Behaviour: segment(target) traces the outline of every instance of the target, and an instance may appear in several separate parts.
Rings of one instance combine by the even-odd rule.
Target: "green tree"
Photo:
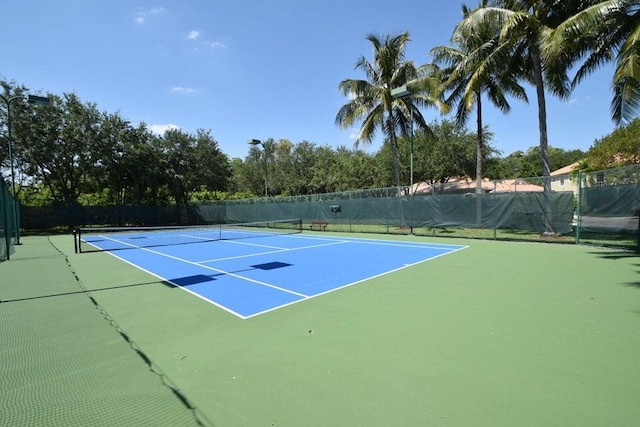
[[[230,162],[228,156],[222,152],[217,141],[216,141],[208,130],[198,129],[195,135],[195,162],[191,169],[193,184],[194,187],[203,186],[210,191],[224,191],[228,190],[231,174],[232,174]]]
[[[634,119],[640,110],[640,73],[637,68],[640,61],[640,8],[637,0],[610,0],[606,1],[586,1],[583,9],[568,18],[554,29],[546,38],[544,51],[548,61],[556,61],[569,70],[581,61],[572,83],[577,86],[587,76],[605,63],[615,60],[615,69],[612,80],[613,96],[611,103],[612,118],[617,124]]]
[[[293,174],[290,178],[289,190],[291,195],[313,194],[313,188],[311,184],[313,179],[314,168],[317,158],[317,147],[314,143],[307,141],[302,141],[294,146],[292,155],[293,167]]]
[[[16,124],[15,128],[21,148],[22,158],[26,173],[35,181],[49,188],[55,203],[66,205],[76,205],[80,195],[91,190],[89,184],[93,178],[95,155],[101,121],[101,115],[95,104],[84,103],[74,94],[64,94],[63,98],[52,95],[48,95],[51,101],[48,106],[30,107],[28,116]]]
[[[434,184],[447,182],[452,178],[457,178],[467,176],[473,177],[475,173],[477,135],[470,132],[458,122],[445,120],[439,123],[435,122],[431,125],[434,135],[432,139],[425,135],[421,135],[417,139],[418,152],[422,154],[417,160],[417,172],[421,180]],[[483,150],[481,154],[481,161],[485,156],[488,145],[483,143]]]
[[[269,174],[269,187],[272,195],[295,195],[299,190],[298,185],[300,184],[295,175],[297,167],[294,157],[294,144],[290,141],[285,139],[281,139],[274,143],[270,154],[269,161],[271,164],[271,174]]]
[[[272,154],[274,150],[275,141],[271,138],[263,141],[262,146],[253,145],[250,149],[249,153],[244,163],[244,172],[250,185],[249,190],[254,194],[272,194],[272,183],[270,177],[274,166],[271,160]]]
[[[333,178],[332,191],[344,191],[380,187],[386,186],[384,182],[380,180],[380,169],[375,161],[374,157],[359,149],[350,149],[342,146],[335,149],[335,160],[331,166],[329,173]],[[382,169],[389,171],[388,167]]]
[[[418,108],[434,105],[446,111],[446,105],[440,101],[440,84],[433,76],[426,75],[423,70],[415,66],[413,62],[405,59],[405,48],[410,39],[408,31],[394,36],[387,35],[383,38],[373,34],[368,35],[367,40],[373,44],[373,61],[371,62],[363,56],[358,59],[355,68],[363,71],[368,80],[354,79],[345,79],[339,85],[339,90],[350,100],[338,110],[335,120],[336,124],[344,128],[350,128],[357,122],[362,121],[356,143],[371,143],[379,129],[389,141],[392,152],[392,162],[395,184],[400,188],[400,175],[398,159],[397,128],[407,135],[407,129],[412,128],[414,122],[425,131],[429,131],[428,126]],[[399,99],[392,96],[392,90],[405,85],[410,93],[407,97]]]
[[[320,194],[332,192],[337,188],[340,180],[339,176],[334,175],[335,171],[333,169],[337,159],[337,154],[333,149],[327,146],[319,147],[315,150],[315,158],[310,186],[312,193]]]
[[[212,138],[209,132],[200,129],[194,135],[175,129],[167,130],[160,139],[165,157],[163,164],[165,168],[165,177],[168,190],[175,201],[176,205],[189,207],[192,193],[199,191],[203,188],[210,190],[226,190],[231,173],[231,169],[227,157],[219,150],[217,142]]]
[[[584,6],[583,2],[569,0],[554,2],[535,0],[504,0],[493,2],[494,6],[482,6],[466,16],[460,26],[464,32],[472,34],[488,22],[498,22],[501,26],[500,45],[485,61],[490,61],[494,56],[512,55],[513,61],[509,64],[527,72],[525,80],[533,84],[537,97],[541,163],[542,163],[542,177],[548,177],[550,173],[545,90],[549,90],[553,94],[562,98],[568,96],[570,87],[566,67],[549,56],[542,54],[546,35],[565,20],[581,10]],[[550,181],[545,179],[545,191],[550,193]]]
[[[627,125],[616,129],[610,134],[600,139],[596,140],[587,152],[586,159],[581,169],[588,171],[594,171],[640,163],[640,118],[636,118]]]
[[[18,197],[23,183],[22,174],[24,162],[22,158],[22,148],[28,145],[23,142],[20,133],[16,134],[16,128],[18,128],[22,119],[30,107],[19,99],[27,93],[28,89],[23,86],[19,86],[13,82],[8,82],[0,79],[0,87],[3,93],[2,95],[6,101],[15,98],[10,102],[13,139],[11,146],[12,148],[12,156],[14,160],[16,187]],[[9,121],[7,105],[2,101],[0,104],[0,123],[3,125],[0,133],[0,178],[2,178],[5,172],[9,175],[11,169],[9,151],[10,144],[8,131]]]
[[[499,161],[494,170],[494,178],[499,179],[524,178],[539,177],[542,173],[542,169],[539,161],[540,155],[540,146],[529,147],[526,152],[520,150],[512,153]],[[552,170],[556,170],[585,159],[586,153],[581,150],[567,150],[549,146],[549,157]]]
[[[99,193],[103,189],[108,189],[108,196],[103,204],[114,204],[118,206],[122,206],[131,201],[129,193],[133,186],[133,179],[132,172],[142,165],[132,161],[131,146],[133,142],[129,136],[132,129],[129,123],[118,114],[110,114],[104,113],[102,119],[99,135],[94,153],[94,164],[95,170],[92,181],[94,185],[93,191]]]
[[[476,158],[475,173],[477,194],[482,191],[483,162],[485,141],[484,129],[482,117],[482,96],[485,92],[487,97],[502,113],[508,113],[511,108],[506,96],[509,95],[528,102],[526,91],[518,82],[524,74],[518,62],[512,61],[511,53],[504,49],[494,54],[498,45],[501,27],[498,21],[486,20],[471,28],[463,24],[457,25],[451,38],[452,46],[438,46],[430,51],[436,64],[443,64],[447,67],[442,71],[445,87],[450,94],[446,102],[452,104],[457,104],[456,119],[460,124],[465,124],[474,106],[476,111]],[[467,6],[462,6],[463,17],[467,19],[472,12]],[[479,7],[486,7],[488,2],[483,0]]]

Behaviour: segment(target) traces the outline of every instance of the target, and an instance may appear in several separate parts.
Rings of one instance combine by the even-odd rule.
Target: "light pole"
[[[13,217],[14,223],[16,244],[20,244],[19,237],[20,237],[18,212],[16,207],[18,200],[15,183],[15,178],[13,152],[12,130],[11,121],[11,102],[17,100],[26,100],[28,103],[36,105],[48,105],[50,101],[49,99],[50,98],[32,95],[17,95],[10,97],[5,97],[4,95],[0,95],[0,99],[5,103],[7,110],[8,145],[8,151],[10,164],[11,182],[11,188],[14,201],[12,205],[13,209]]]
[[[268,175],[267,154],[265,145],[261,140],[255,139],[253,139],[247,143],[254,146],[261,145],[263,149],[264,155],[264,163],[265,183],[265,197],[268,197]]]
[[[410,194],[414,193],[413,185],[414,187],[413,176],[413,144],[414,140],[413,123],[413,109],[411,105],[409,105],[410,119],[410,178]],[[391,92],[392,97],[399,99],[407,98],[410,94],[405,83],[405,85],[392,89]]]

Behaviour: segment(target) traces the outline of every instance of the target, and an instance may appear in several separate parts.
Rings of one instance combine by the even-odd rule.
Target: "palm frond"
[[[621,47],[616,68],[614,73],[613,80],[614,97],[612,103],[612,116],[615,122],[629,121],[636,117],[640,109],[640,25],[629,36]]]

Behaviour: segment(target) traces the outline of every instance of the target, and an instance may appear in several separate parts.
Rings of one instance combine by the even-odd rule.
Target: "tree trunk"
[[[548,235],[554,234],[552,222],[551,194],[549,156],[548,149],[547,120],[546,105],[541,60],[541,56],[537,45],[532,44],[531,50],[538,105],[538,113],[540,140],[540,146],[544,192],[544,216],[545,230],[543,234]]]
[[[481,96],[479,93],[477,96],[477,136],[476,159],[476,193],[482,193],[482,174],[483,146],[484,138],[483,134],[482,117],[482,109]]]
[[[476,158],[476,223],[479,228],[482,224],[482,176],[483,146],[484,139],[482,121],[482,109],[481,94],[478,92],[477,99],[477,135]]]

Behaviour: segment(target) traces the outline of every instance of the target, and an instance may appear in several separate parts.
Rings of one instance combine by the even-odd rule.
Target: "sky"
[[[74,93],[85,103],[95,103],[100,111],[119,114],[134,125],[144,122],[157,133],[174,126],[186,132],[207,129],[229,158],[246,158],[250,139],[287,139],[294,143],[306,141],[322,146],[353,148],[358,128],[342,129],[335,124],[336,113],[348,100],[337,90],[341,80],[366,78],[354,65],[361,55],[372,61],[372,45],[365,37],[372,33],[381,36],[409,31],[411,39],[406,48],[406,58],[418,65],[432,62],[428,52],[437,45],[450,45],[451,33],[461,18],[461,4],[474,5],[475,1],[409,0],[393,4],[386,0],[108,0],[23,0],[4,3],[0,35],[3,45],[0,61],[0,78],[28,87],[33,95]],[[589,77],[564,101],[547,94],[549,145],[567,150],[588,150],[594,142],[616,129],[610,117],[612,66],[607,66]],[[505,155],[539,145],[536,92],[528,86],[529,105],[512,99],[512,111],[505,116],[485,101],[483,121],[494,134],[493,146]],[[421,111],[428,121],[444,119],[434,108]],[[381,147],[382,135],[361,149],[374,153]],[[470,130],[476,129],[473,121],[468,124]]]

